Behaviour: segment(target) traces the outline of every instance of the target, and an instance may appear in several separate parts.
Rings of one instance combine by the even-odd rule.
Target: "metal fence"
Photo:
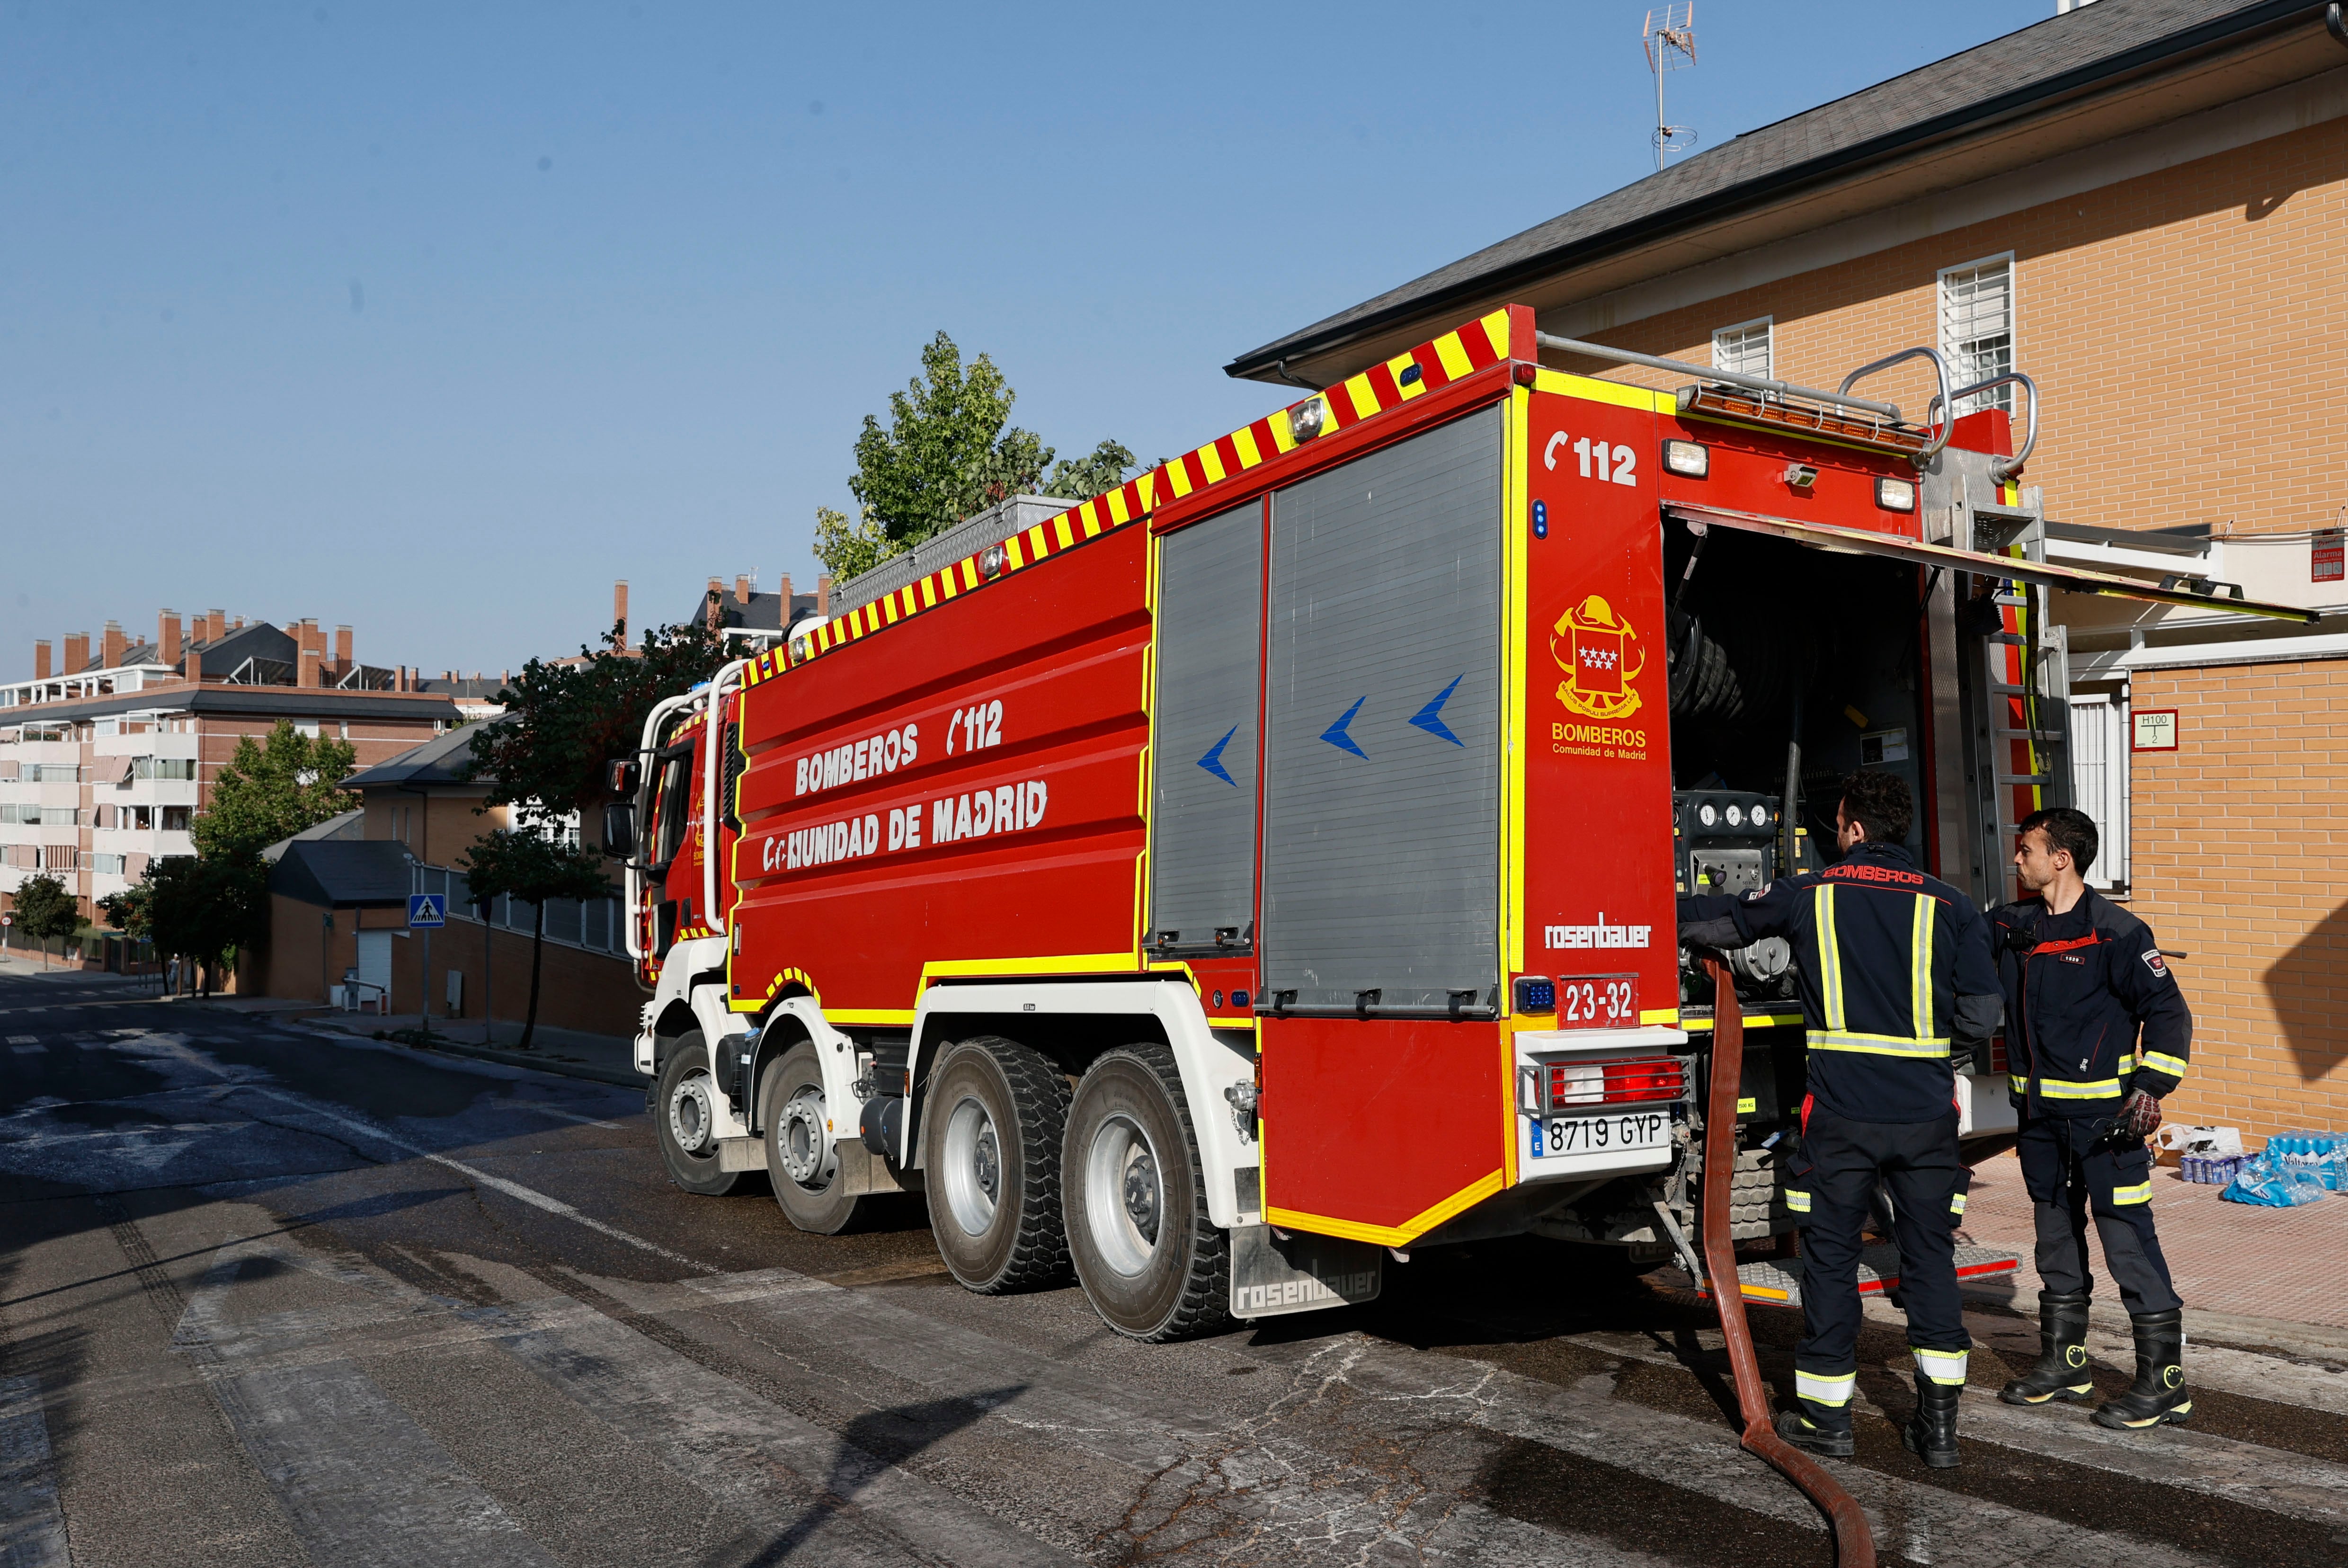
[[[545,904],[545,940],[597,953],[624,954],[622,901],[614,897],[590,901],[553,900]],[[411,892],[445,895],[448,919],[475,923],[479,917],[464,874],[448,868],[420,865],[414,868]],[[537,905],[501,894],[489,906],[489,923],[524,934],[531,934],[537,921]]]

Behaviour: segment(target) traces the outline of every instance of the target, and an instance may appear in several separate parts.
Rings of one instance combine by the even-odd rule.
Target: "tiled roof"
[[[1715,221],[1736,206],[2024,108],[2030,104],[2161,57],[2322,10],[2302,0],[2100,0],[1736,138],[1233,359],[1225,368],[1231,376],[1272,378],[1280,359],[1321,352],[1454,302],[1479,306],[1520,278],[1549,273],[1673,230]]]

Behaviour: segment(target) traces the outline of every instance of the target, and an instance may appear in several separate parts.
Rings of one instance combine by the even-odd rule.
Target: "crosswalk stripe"
[[[0,1377],[0,1564],[7,1568],[69,1568],[67,1540],[37,1379],[29,1376]]]

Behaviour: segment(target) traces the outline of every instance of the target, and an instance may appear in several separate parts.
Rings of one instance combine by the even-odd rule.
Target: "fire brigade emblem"
[[[1643,701],[1633,683],[1644,668],[1645,646],[1629,623],[1617,615],[1603,596],[1590,595],[1556,622],[1550,637],[1550,652],[1566,676],[1557,689],[1558,699],[1570,711],[1594,719],[1622,719],[1636,713]]]

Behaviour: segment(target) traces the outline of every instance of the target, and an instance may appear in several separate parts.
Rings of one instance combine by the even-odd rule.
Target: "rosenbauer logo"
[[[1557,620],[1550,636],[1550,651],[1565,676],[1555,695],[1570,712],[1600,721],[1620,721],[1641,710],[1643,699],[1634,684],[1646,664],[1646,646],[1630,624],[1617,615],[1604,597],[1591,593]]]

